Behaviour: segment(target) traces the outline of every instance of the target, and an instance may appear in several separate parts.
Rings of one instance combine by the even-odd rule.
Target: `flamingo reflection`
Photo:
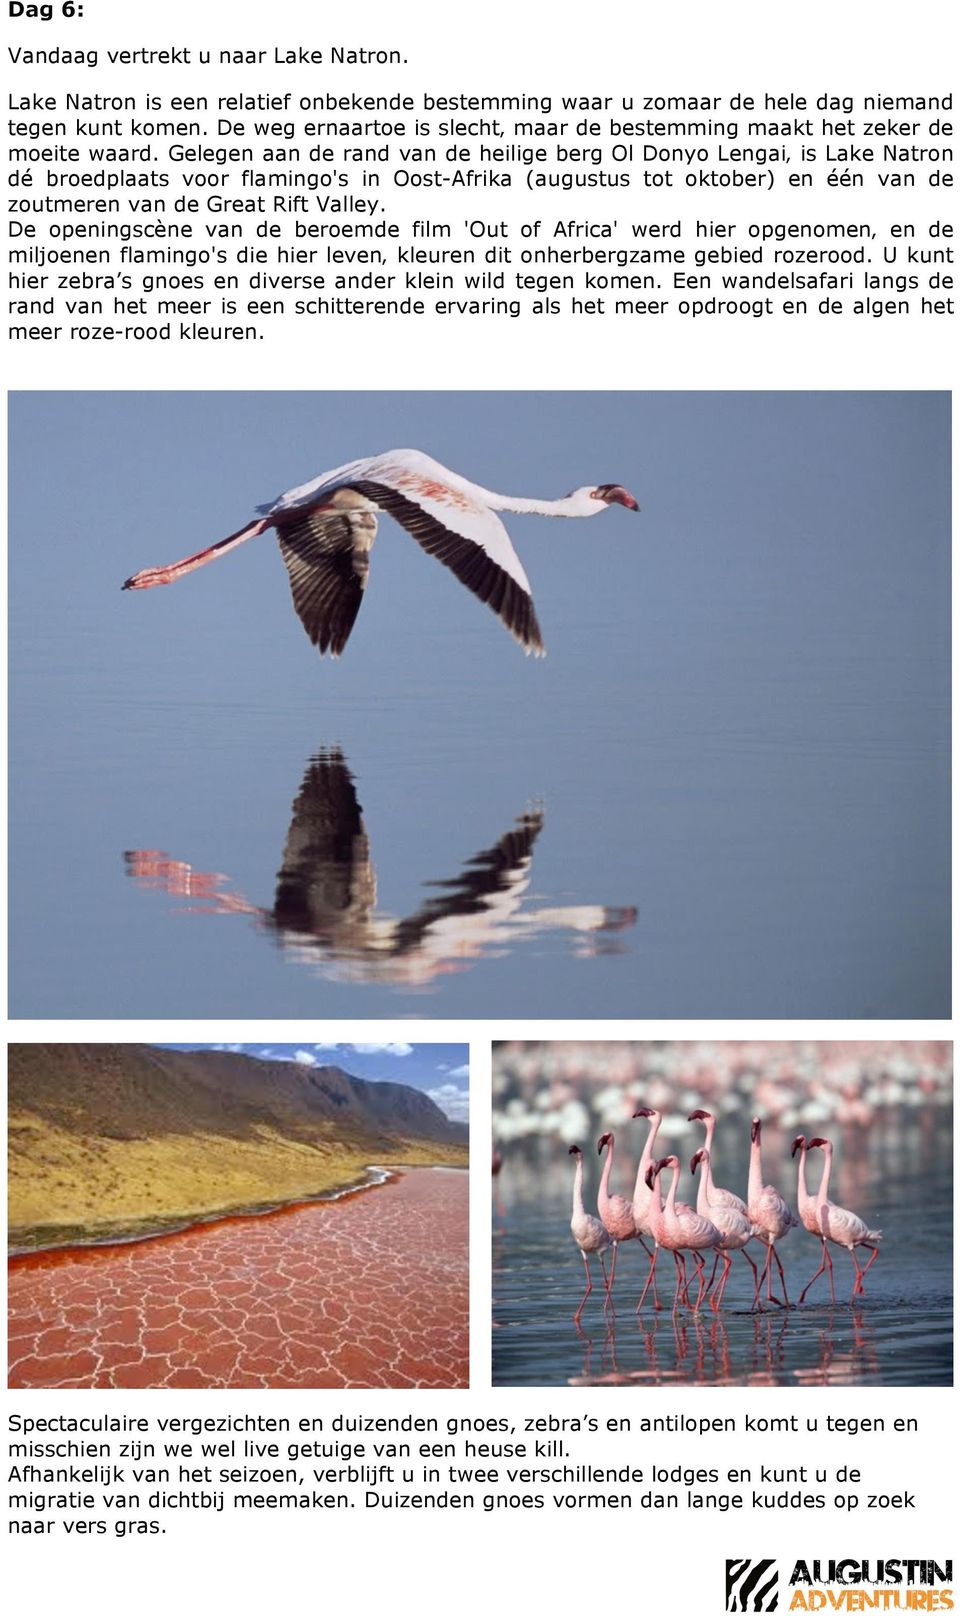
[[[593,905],[533,906],[529,901],[534,846],[545,822],[542,807],[530,807],[500,839],[465,862],[457,876],[427,884],[437,889],[409,917],[397,918],[378,911],[376,870],[352,776],[340,749],[329,749],[311,758],[293,807],[272,907],[259,906],[229,887],[228,878],[146,848],[125,853],[127,873],[142,885],[189,901],[190,908],[210,913],[246,915],[272,935],[287,954],[331,980],[369,982],[424,989],[446,974],[462,971],[478,960],[504,954],[518,944],[554,931],[572,933],[578,953],[597,954],[612,949],[610,934],[634,924],[636,908]]]

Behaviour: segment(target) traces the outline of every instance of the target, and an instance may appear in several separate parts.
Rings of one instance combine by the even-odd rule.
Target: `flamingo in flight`
[[[593,1288],[588,1257],[596,1252],[603,1274],[605,1290],[607,1289],[607,1276],[603,1255],[604,1250],[610,1245],[610,1237],[599,1219],[585,1211],[583,1200],[583,1155],[579,1146],[572,1145],[568,1153],[576,1157],[576,1167],[574,1179],[572,1213],[570,1229],[583,1258],[586,1278],[586,1288],[573,1320],[578,1326],[586,1302]]]
[[[835,1300],[832,1265],[827,1246],[828,1240],[849,1250],[855,1271],[855,1279],[851,1299],[864,1294],[863,1279],[879,1253],[878,1245],[882,1238],[882,1231],[869,1229],[858,1215],[829,1201],[828,1193],[832,1164],[832,1143],[824,1138],[816,1137],[807,1141],[806,1149],[822,1148],[824,1155],[824,1165],[820,1184],[816,1195],[812,1200],[816,1226],[812,1230],[822,1241],[821,1265],[800,1295],[800,1303],[825,1267],[829,1268],[832,1300]],[[862,1270],[857,1261],[855,1249],[859,1244],[871,1250],[871,1255]],[[811,1224],[804,1218],[805,1227],[811,1228]],[[795,1148],[800,1144],[802,1136],[798,1136]]]
[[[638,511],[637,500],[619,483],[585,486],[558,500],[507,497],[473,484],[418,450],[396,450],[343,465],[285,493],[258,510],[258,517],[230,536],[178,562],[139,571],[126,580],[123,589],[143,589],[172,582],[273,526],[290,579],[294,607],[313,645],[337,657],[346,646],[363,598],[380,510],[388,512],[495,613],[528,654],[542,655],[544,647],[527,577],[497,511],[564,517],[590,517],[616,503]]]

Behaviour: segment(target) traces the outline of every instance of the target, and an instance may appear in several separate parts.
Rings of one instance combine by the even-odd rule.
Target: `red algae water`
[[[10,1387],[459,1387],[468,1385],[468,1177],[464,1171],[413,1169],[377,1189],[253,1218],[234,1218],[131,1244],[44,1253],[11,1259],[8,1269]]]

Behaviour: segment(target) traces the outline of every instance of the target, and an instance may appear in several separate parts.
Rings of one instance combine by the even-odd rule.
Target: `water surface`
[[[496,1185],[493,1236],[493,1379],[498,1385],[952,1385],[952,1189],[950,1131],[928,1122],[908,1127],[906,1134],[878,1126],[866,1148],[859,1149],[852,1129],[831,1185],[831,1200],[854,1209],[885,1236],[865,1283],[866,1295],[850,1305],[853,1271],[848,1253],[832,1246],[837,1303],[832,1306],[826,1276],[820,1278],[801,1308],[752,1311],[753,1281],[745,1261],[736,1254],[722,1309],[672,1312],[675,1269],[669,1252],[661,1253],[657,1273],[664,1310],[658,1315],[647,1302],[639,1320],[635,1310],[649,1262],[637,1244],[624,1244],[618,1255],[615,1316],[605,1315],[598,1270],[578,1330],[571,1319],[584,1291],[583,1261],[569,1234],[571,1171],[545,1151],[508,1150]],[[794,1228],[778,1246],[793,1302],[819,1266],[819,1244],[804,1230]],[[789,1155],[789,1141],[764,1131],[765,1178],[774,1177],[769,1165]],[[746,1158],[719,1181],[744,1193],[746,1182]],[[794,1175],[785,1167],[775,1180],[795,1209]],[[693,1202],[696,1191],[684,1170],[680,1194]],[[818,1182],[819,1160],[807,1164],[810,1189]],[[870,1252],[857,1252],[862,1267]]]
[[[579,1016],[935,1017],[949,1014],[947,395],[15,394],[11,401],[11,1011],[16,1017]],[[331,465],[407,442],[489,487],[547,496],[615,478],[635,490],[643,511],[606,510],[597,521],[507,520],[531,577],[549,656],[527,660],[486,609],[385,517],[356,631],[341,661],[320,660],[298,625],[274,539],[265,535],[167,589],[121,594],[130,571],[182,555],[237,528],[255,504]],[[316,789],[335,759],[348,796]]]

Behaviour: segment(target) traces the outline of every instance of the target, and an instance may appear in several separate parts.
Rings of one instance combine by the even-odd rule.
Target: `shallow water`
[[[138,1242],[43,1253],[11,1260],[8,1271],[8,1383],[15,1387],[223,1387],[463,1386],[468,1380],[468,1180],[466,1172],[411,1169],[378,1186],[321,1203],[299,1204],[253,1218],[236,1216]]]
[[[942,1016],[948,1014],[947,407],[941,395],[329,395],[21,394],[11,400],[11,1011],[16,1017],[553,1016]],[[613,509],[595,523],[508,519],[531,576],[550,655],[529,661],[483,608],[386,518],[380,527],[369,593],[344,658],[322,662],[301,633],[272,538],[258,540],[167,589],[121,594],[120,583],[135,567],[175,558],[235,528],[256,502],[324,467],[406,440],[492,487],[547,494],[615,475],[639,494],[642,514]]]
[[[911,1130],[906,1146],[879,1136],[857,1157],[855,1140],[831,1187],[831,1200],[854,1208],[885,1235],[880,1252],[865,1281],[866,1295],[851,1306],[852,1265],[846,1252],[832,1248],[837,1304],[832,1306],[826,1276],[820,1278],[801,1308],[752,1311],[753,1281],[745,1262],[736,1254],[722,1310],[672,1313],[674,1270],[671,1254],[662,1252],[656,1269],[664,1310],[657,1315],[648,1301],[639,1320],[635,1309],[649,1262],[636,1244],[622,1246],[618,1257],[615,1316],[605,1315],[598,1269],[578,1330],[571,1319],[584,1291],[583,1261],[569,1234],[571,1173],[542,1159],[509,1151],[496,1184],[493,1238],[493,1379],[499,1385],[707,1384],[720,1385],[952,1385],[952,1201],[949,1130]],[[785,1268],[788,1294],[794,1302],[819,1265],[819,1245],[805,1230],[795,1229],[777,1246]],[[794,1177],[787,1169],[776,1181],[795,1208]],[[776,1161],[776,1134],[764,1135],[764,1163]],[[747,1177],[726,1171],[721,1182],[742,1190]],[[680,1192],[693,1201],[690,1176],[683,1172]],[[681,1155],[686,1162],[699,1140]]]

